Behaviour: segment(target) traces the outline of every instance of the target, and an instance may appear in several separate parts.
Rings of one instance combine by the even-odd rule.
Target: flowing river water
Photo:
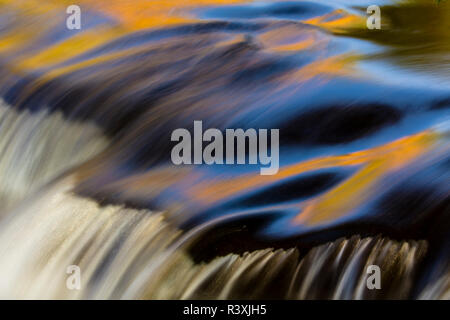
[[[301,299],[450,299],[450,2],[429,0],[382,0],[253,1],[231,0],[76,0],[82,11],[82,30],[66,29],[66,9],[73,1],[60,0],[0,0],[0,298],[119,299],[278,298]],[[280,167],[277,175],[260,175],[259,165],[174,165],[170,160],[172,130],[192,127],[194,120],[202,120],[204,128],[278,128],[280,132]],[[366,267],[377,264],[381,270],[381,290],[366,289]],[[68,290],[66,268],[72,264],[81,267],[81,290]],[[381,7],[381,30],[369,30],[366,26],[368,5]]]

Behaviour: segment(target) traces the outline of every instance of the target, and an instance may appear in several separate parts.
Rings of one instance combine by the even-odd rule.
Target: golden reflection
[[[279,174],[273,176],[245,175],[230,179],[219,181],[207,181],[195,185],[189,191],[189,197],[195,198],[202,203],[210,203],[254,189],[304,173],[322,169],[346,166],[360,166],[359,171],[342,183],[322,196],[309,202],[303,212],[295,219],[295,223],[311,224],[328,221],[341,216],[364,201],[380,179],[393,172],[407,165],[422,155],[426,154],[437,139],[437,133],[430,131],[424,132],[397,140],[388,144],[345,155],[323,157],[280,168]]]

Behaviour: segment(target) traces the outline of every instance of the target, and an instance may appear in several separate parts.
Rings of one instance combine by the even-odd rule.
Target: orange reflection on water
[[[251,175],[245,175],[222,181],[209,181],[198,184],[189,190],[189,197],[196,198],[203,203],[212,203],[228,197],[246,193],[253,189],[260,188],[287,178],[291,178],[302,173],[315,171],[321,169],[346,166],[360,166],[359,170],[352,176],[321,196],[308,201],[302,212],[292,221],[297,224],[314,224],[326,222],[340,217],[364,202],[376,188],[378,180],[397,170],[406,166],[430,150],[437,138],[437,134],[432,131],[424,131],[424,132],[397,140],[391,143],[366,150],[360,151],[345,155],[323,157],[284,167],[275,175],[271,176]]]
[[[221,5],[248,2],[244,0],[113,0],[81,0],[76,3],[81,8],[82,13],[87,12],[98,13],[112,19],[113,23],[105,23],[92,30],[83,31],[63,41],[53,45],[29,56],[20,57],[20,49],[34,39],[49,32],[55,28],[65,28],[66,7],[72,5],[74,1],[28,0],[26,1],[0,1],[0,10],[13,13],[21,23],[16,23],[9,33],[3,36],[0,42],[0,53],[7,53],[13,50],[19,54],[13,66],[16,71],[37,69],[56,64],[67,60],[117,38],[139,30],[156,27],[161,28],[166,26],[198,21],[194,16],[190,15],[188,11],[197,7],[213,5]]]
[[[365,28],[366,19],[363,17],[351,14],[340,9],[339,9],[327,14],[321,16],[312,18],[303,22],[305,23],[317,26],[330,31],[338,33],[343,31],[348,28]]]
[[[377,192],[377,183],[380,179],[401,168],[406,166],[419,157],[429,151],[436,137],[432,132],[426,131],[426,132],[399,140],[384,147],[376,148],[378,152],[372,153],[363,166],[356,174],[322,196],[309,201],[303,211],[295,218],[294,222],[299,224],[310,225],[327,222],[343,216],[350,211],[366,202],[370,195]]]

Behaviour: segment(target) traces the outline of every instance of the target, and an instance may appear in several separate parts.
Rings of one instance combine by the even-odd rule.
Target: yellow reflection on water
[[[113,20],[113,23],[106,23],[93,29],[86,30],[30,56],[21,57],[15,61],[17,70],[33,70],[62,62],[126,34],[143,29],[186,23],[196,21],[196,18],[188,13],[188,9],[211,5],[220,5],[247,2],[243,0],[115,0],[100,0],[96,1],[86,0],[81,0],[76,3],[82,8],[82,17],[84,12],[98,13]],[[23,1],[14,1],[2,0],[0,4],[0,11],[5,12],[12,12],[18,21],[10,31],[0,39],[0,54],[6,54],[14,50],[20,54],[20,48],[26,46],[32,40],[50,31],[54,28],[65,28],[66,7],[74,1],[29,0]]]
[[[360,167],[355,174],[321,196],[308,201],[303,207],[303,211],[293,220],[295,224],[313,225],[330,221],[341,217],[361,204],[376,191],[377,183],[381,179],[406,166],[431,150],[433,145],[438,138],[438,134],[432,131],[425,131],[418,134],[412,135],[384,145],[344,155],[321,157],[281,168],[277,174],[272,176],[250,175],[243,175],[236,178],[218,181],[208,181],[195,185],[189,192],[189,196],[198,200],[202,203],[212,203],[228,197],[244,194],[250,191],[303,173],[335,167],[356,166]]]

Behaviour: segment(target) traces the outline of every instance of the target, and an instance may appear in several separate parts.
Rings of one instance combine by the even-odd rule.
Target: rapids
[[[0,4],[0,298],[35,299],[191,299],[276,298],[299,299],[450,299],[450,2],[429,0],[340,0],[294,1],[199,0],[76,0],[82,11],[82,30],[67,30],[64,11],[72,1],[32,0],[6,0]],[[172,131],[180,127],[192,131],[195,120],[201,120],[206,128],[280,129],[279,170],[275,175],[261,176],[257,165],[173,165],[170,159]],[[366,290],[366,266],[377,264],[382,270],[382,290]],[[381,6],[381,30],[366,29],[366,7],[373,4]],[[73,264],[81,268],[81,290],[66,289],[66,267]]]

